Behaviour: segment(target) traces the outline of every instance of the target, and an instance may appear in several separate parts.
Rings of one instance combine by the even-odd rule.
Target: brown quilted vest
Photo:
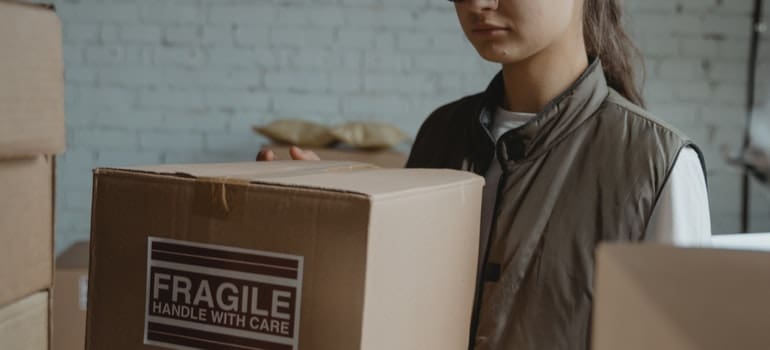
[[[407,167],[463,169],[484,175],[496,151],[504,173],[499,183],[495,215],[488,241],[480,242],[482,263],[472,324],[470,349],[480,350],[573,349],[589,349],[593,290],[594,251],[599,241],[642,241],[651,213],[679,152],[691,143],[684,135],[632,104],[607,86],[600,61],[595,59],[580,78],[566,91],[547,105],[532,121],[503,135],[495,145],[483,126],[502,98],[503,84],[501,73],[495,77],[485,92],[466,97],[437,109],[424,123],[415,141]]]

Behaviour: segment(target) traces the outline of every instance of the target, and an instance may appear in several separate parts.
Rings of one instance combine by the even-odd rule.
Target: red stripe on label
[[[152,250],[160,250],[179,253],[231,260],[249,263],[275,266],[294,269],[298,269],[298,260],[268,256],[228,251],[220,249],[214,249],[177,244],[166,242],[152,241]]]
[[[197,257],[172,253],[153,251],[151,257],[153,261],[163,261],[179,263],[204,267],[225,269],[232,271],[237,271],[285,278],[296,279],[298,274],[297,270],[289,270],[285,269],[245,263],[222,260],[203,257]]]
[[[172,344],[188,346],[203,349],[243,350],[246,349],[271,350],[291,350],[293,346],[246,338],[226,335],[221,334],[150,322],[148,325],[147,339]]]

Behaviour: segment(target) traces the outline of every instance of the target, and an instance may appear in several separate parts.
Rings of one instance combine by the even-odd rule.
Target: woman
[[[703,160],[697,148],[683,135],[642,110],[643,99],[633,77],[635,49],[622,28],[620,0],[458,0],[453,3],[465,35],[484,59],[502,64],[502,69],[484,92],[449,103],[432,112],[419,131],[406,167],[463,169],[485,176],[487,181],[483,198],[479,274],[470,348],[478,350],[527,349],[588,349],[590,345],[594,251],[599,241],[652,241],[682,244],[706,244],[710,229]],[[294,148],[291,156],[296,159],[317,159],[316,155]],[[273,159],[272,151],[262,151],[259,159]]]

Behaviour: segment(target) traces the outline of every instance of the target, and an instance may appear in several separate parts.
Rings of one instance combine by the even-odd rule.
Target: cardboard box
[[[49,297],[47,292],[40,292],[0,308],[0,349],[39,350],[49,350]]]
[[[58,18],[49,6],[30,4],[0,0],[0,81],[0,159],[33,156],[43,154],[55,154],[61,152],[65,147],[63,72],[61,26]]]
[[[310,150],[316,153],[322,160],[329,161],[347,161],[367,163],[375,165],[384,168],[403,168],[407,161],[409,155],[393,150],[360,150],[349,148],[302,148],[305,150]],[[291,160],[289,152],[290,146],[282,145],[267,145],[263,147],[274,151],[278,160]]]
[[[54,154],[64,151],[63,71],[60,22],[50,6],[0,0],[0,92],[0,199],[0,282],[0,307],[19,300],[36,292],[50,288],[53,274],[53,246]]]
[[[225,164],[162,166],[122,169],[99,169],[95,170],[87,328],[87,349],[110,349],[207,348],[226,345],[240,348],[326,350],[373,349],[466,349],[476,273],[482,178],[470,173],[449,170],[379,169],[359,163],[278,161]]]
[[[0,235],[0,280],[2,284],[0,291],[0,306],[16,301],[35,292],[48,289],[52,285],[53,269],[53,200],[54,196],[53,183],[54,162],[52,157],[39,156],[30,158],[0,161]]]
[[[762,252],[685,248],[649,245],[603,245],[598,249],[597,260],[593,344],[593,350],[692,349],[706,350],[715,349],[770,349],[770,334],[767,330],[767,322],[770,309],[770,254]]]
[[[87,296],[88,276],[89,242],[79,242],[72,245],[59,256],[56,261],[55,286],[53,294],[53,334],[52,349],[57,350],[83,350],[85,346],[85,331]]]

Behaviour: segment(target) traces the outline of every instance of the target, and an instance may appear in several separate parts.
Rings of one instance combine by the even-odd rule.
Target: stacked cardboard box
[[[4,1],[0,1],[0,97],[0,210],[0,349],[48,349],[50,329],[49,295],[52,284],[53,242],[54,155],[63,151],[65,144],[63,108],[63,75],[60,22],[54,12],[48,7]]]
[[[319,350],[433,349],[466,350],[476,274],[482,178],[470,173],[450,170],[382,169],[361,163],[279,161],[232,164],[172,165],[123,169],[99,169],[95,171],[87,318],[87,349],[124,349],[189,348]]]
[[[87,296],[88,274],[89,246],[88,242],[78,242],[59,255],[56,261],[56,267],[54,283],[55,287],[53,302],[53,350],[83,350],[85,346],[85,329]]]

